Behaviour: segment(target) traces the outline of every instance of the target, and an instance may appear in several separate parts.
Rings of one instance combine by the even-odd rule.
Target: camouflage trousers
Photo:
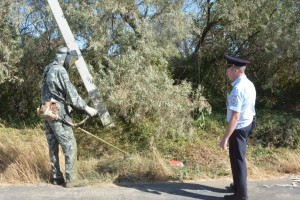
[[[53,178],[57,179],[63,177],[60,167],[59,162],[59,145],[61,145],[62,150],[64,154],[65,162],[65,177],[67,182],[77,179],[77,146],[73,131],[71,127],[59,121],[45,121],[46,135],[49,149],[49,153],[52,170]]]

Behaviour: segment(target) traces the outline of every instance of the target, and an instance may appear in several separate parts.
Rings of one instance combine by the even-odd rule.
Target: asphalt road
[[[163,183],[141,184],[135,184],[119,185],[109,184],[102,186],[91,186],[76,188],[66,188],[49,184],[24,184],[20,185],[10,184],[0,184],[0,200],[31,200],[80,199],[115,200],[192,200],[196,199],[209,200],[221,200],[225,194],[230,194],[226,188],[229,185],[230,181],[226,180],[210,180],[208,181],[202,181],[182,183]],[[276,180],[256,181],[248,181],[249,200],[300,200],[300,178],[285,177]]]

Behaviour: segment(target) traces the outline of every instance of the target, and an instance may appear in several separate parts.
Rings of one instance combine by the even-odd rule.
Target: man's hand
[[[231,111],[232,113],[231,119],[230,120],[227,126],[226,131],[224,135],[222,140],[220,141],[219,145],[223,150],[227,149],[227,146],[228,140],[234,131],[240,117],[240,113],[235,111]]]
[[[91,117],[96,115],[98,112],[97,110],[91,107],[87,106],[85,108],[86,113],[91,116]]]
[[[227,150],[227,147],[228,139],[224,138],[226,139],[223,138],[219,144],[220,147],[225,150],[226,148]]]

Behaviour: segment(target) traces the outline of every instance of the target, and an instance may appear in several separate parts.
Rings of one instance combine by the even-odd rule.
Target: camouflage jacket
[[[56,100],[61,103],[61,104],[66,106],[68,104],[73,106],[78,109],[83,110],[86,106],[87,105],[85,101],[80,97],[76,89],[72,83],[70,81],[69,76],[66,70],[63,66],[63,65],[57,62],[53,62],[47,66],[46,67],[43,74],[42,97],[42,103],[48,101],[52,98]]]

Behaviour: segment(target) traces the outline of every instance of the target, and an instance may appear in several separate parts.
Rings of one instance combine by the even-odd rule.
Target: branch
[[[138,37],[136,38],[141,38],[142,34],[137,30],[138,28],[135,22],[135,18],[130,18],[132,17],[128,14],[125,14],[120,11],[119,12],[119,13],[122,18],[125,22],[129,24],[129,25],[133,30],[135,34]]]
[[[235,54],[236,55],[242,48],[248,41],[249,43],[249,40],[262,31],[259,30],[253,33],[249,36],[248,37],[238,48],[238,49]]]
[[[210,0],[207,0],[208,6],[206,22],[207,25],[205,27],[201,35],[199,34],[197,37],[198,41],[194,51],[193,54],[197,54],[200,48],[204,42],[205,40],[205,38],[210,30],[221,20],[219,19],[211,21],[211,9],[214,3],[210,3]]]
[[[167,8],[169,4],[165,4],[163,8],[158,12],[157,12],[150,17],[150,21],[151,20],[155,18],[162,14],[165,9],[167,9]]]

